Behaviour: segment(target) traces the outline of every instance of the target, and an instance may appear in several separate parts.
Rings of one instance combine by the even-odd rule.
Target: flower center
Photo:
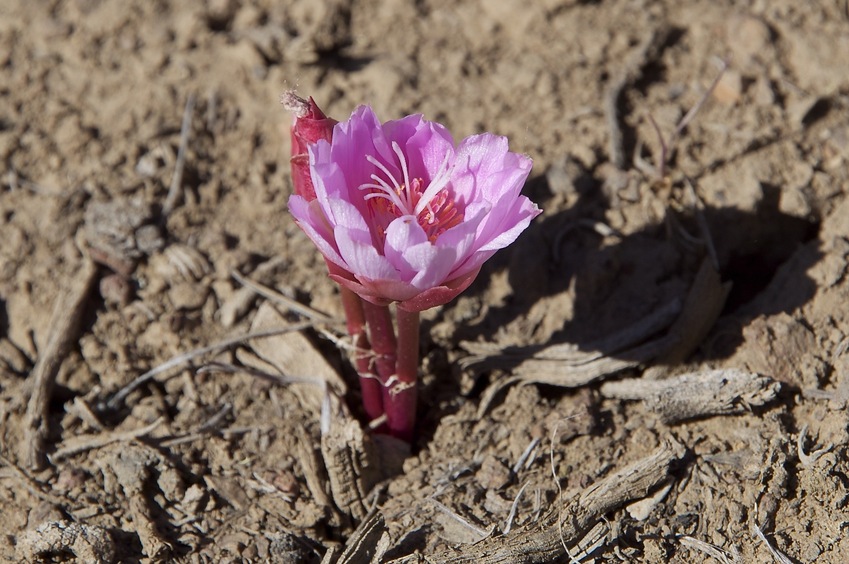
[[[383,173],[383,177],[374,172],[370,177],[374,182],[361,184],[358,189],[368,191],[364,198],[369,205],[378,235],[382,241],[385,237],[385,230],[394,218],[414,215],[430,241],[434,242],[440,234],[462,222],[463,214],[457,207],[446,188],[450,180],[449,154],[448,153],[427,186],[421,177],[410,178],[406,157],[397,142],[392,142],[392,148],[399,159],[403,182],[399,181],[385,165],[371,155],[367,155],[366,159]]]

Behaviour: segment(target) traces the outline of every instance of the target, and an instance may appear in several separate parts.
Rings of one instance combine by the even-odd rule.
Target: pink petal
[[[463,140],[457,149],[455,159],[456,164],[452,179],[452,184],[459,200],[465,203],[482,199],[494,202],[507,194],[518,195],[532,167],[532,159],[508,151],[506,138],[488,134],[482,134],[469,137]]]
[[[418,289],[425,289],[442,283],[453,268],[457,254],[455,249],[449,246],[437,246],[429,241],[426,234],[414,216],[403,216],[393,221],[386,230],[385,256],[398,269],[400,277]]]
[[[477,270],[447,282],[443,285],[428,289],[407,300],[399,301],[398,307],[410,311],[423,311],[449,302],[466,289],[475,279],[479,271]]]
[[[386,238],[384,248],[384,254],[387,259],[398,270],[401,280],[411,281],[416,274],[416,267],[410,264],[404,255],[405,251],[411,247],[427,242],[427,236],[414,216],[403,216],[391,222],[386,231]]]
[[[288,202],[289,209],[300,227],[313,242],[326,259],[347,270],[348,266],[338,252],[330,225],[324,216],[317,201],[308,202],[305,198],[299,195],[291,195]]]
[[[485,227],[493,230],[489,233],[481,234],[481,239],[483,243],[478,250],[495,250],[503,248],[515,241],[519,234],[526,229],[532,219],[542,212],[533,202],[521,195],[519,198],[513,201],[510,209],[501,212],[501,222],[497,225]]]
[[[379,254],[372,243],[370,233],[360,231],[343,227],[337,227],[334,232],[337,246],[340,254],[348,266],[348,270],[361,280],[368,279],[373,280],[377,279],[398,280],[398,272],[385,257]]]
[[[407,158],[411,177],[418,177],[429,181],[434,178],[443,164],[446,154],[453,155],[454,151],[454,144],[453,139],[449,132],[442,126],[433,122],[425,122],[414,134],[401,145]],[[448,164],[453,166],[453,157]]]

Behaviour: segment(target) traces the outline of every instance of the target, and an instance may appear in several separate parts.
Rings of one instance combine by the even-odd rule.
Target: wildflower
[[[448,302],[470,285],[484,262],[498,250],[513,242],[541,210],[520,193],[532,166],[532,159],[509,151],[506,138],[487,133],[469,137],[455,145],[449,132],[441,125],[414,115],[381,124],[368,106],[360,106],[347,121],[334,126],[331,140],[320,139],[308,147],[311,178],[316,196],[314,200],[299,192],[289,198],[289,208],[298,223],[326,258],[333,279],[371,303],[383,306],[396,301],[399,308],[414,313]]]
[[[365,411],[372,421],[384,421],[375,428],[408,442],[414,438],[419,339],[419,311],[449,302],[472,283],[486,259],[515,240],[541,210],[520,193],[532,166],[532,159],[509,151],[506,138],[486,133],[469,137],[457,144],[443,126],[414,115],[381,124],[368,106],[360,106],[345,123],[337,123],[324,115],[311,98],[308,103],[291,93],[284,96],[284,104],[297,114],[292,130],[292,173],[296,192],[289,198],[289,208],[296,221],[323,254],[331,277],[339,283],[349,331],[358,348],[371,356],[357,358]],[[395,325],[387,306],[397,302]]]

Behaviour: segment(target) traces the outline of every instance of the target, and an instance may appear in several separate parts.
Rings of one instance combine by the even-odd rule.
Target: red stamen
[[[443,190],[431,199],[427,206],[417,215],[417,221],[427,235],[429,240],[433,242],[444,232],[460,224],[463,220],[463,214],[457,207],[447,191]],[[407,212],[407,210],[399,210],[397,205],[388,197],[372,197],[367,200],[376,226],[377,236],[380,240],[379,249],[385,239],[385,230],[391,221]],[[402,202],[406,202],[408,193],[410,203],[414,209],[420,200],[427,187],[421,178],[415,178],[410,181],[410,187],[401,184],[394,190]],[[368,193],[379,193],[376,187],[371,189]]]

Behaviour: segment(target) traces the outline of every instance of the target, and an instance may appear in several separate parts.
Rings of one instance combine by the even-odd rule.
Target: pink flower
[[[483,263],[498,250],[513,242],[541,210],[520,193],[533,164],[530,158],[509,151],[506,138],[487,133],[468,137],[457,145],[444,126],[415,115],[381,124],[368,106],[356,108],[348,121],[335,125],[331,141],[321,139],[309,146],[310,172],[316,195],[314,201],[300,193],[290,196],[289,207],[293,217],[326,258],[332,278],[374,304],[387,305],[394,301],[406,311],[420,311],[448,302],[472,283]]]

